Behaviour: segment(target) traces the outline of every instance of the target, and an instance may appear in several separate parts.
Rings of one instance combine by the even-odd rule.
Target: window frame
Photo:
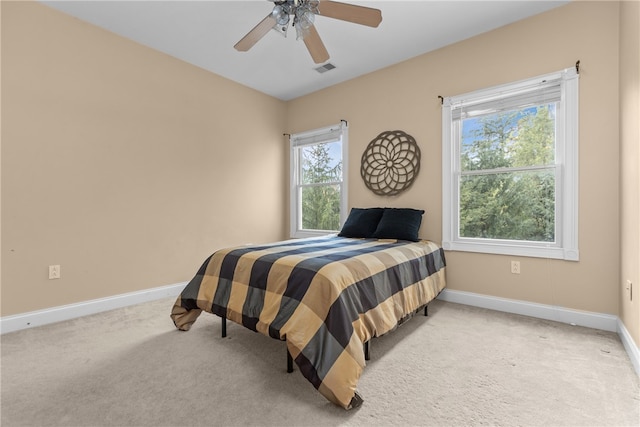
[[[343,225],[347,217],[348,159],[348,125],[346,121],[342,121],[338,124],[289,135],[290,149],[289,155],[290,171],[290,238],[300,238],[320,236],[336,233],[340,230],[311,230],[302,228],[302,187],[317,185],[340,185],[340,210],[339,229]],[[301,165],[299,159],[299,148],[310,145],[314,145],[341,140],[342,168],[342,180],[338,182],[333,182],[318,184],[304,184],[300,183],[301,171]]]
[[[442,245],[445,250],[559,259],[575,261],[579,261],[578,236],[578,157],[579,153],[578,140],[578,88],[579,75],[574,67],[560,71],[443,99],[442,117],[443,183],[442,191],[443,227]],[[462,104],[475,104],[512,97],[536,85],[548,85],[551,82],[559,82],[560,99],[558,103],[556,121],[555,173],[556,179],[555,242],[541,242],[495,239],[468,238],[460,236],[459,228],[460,208],[459,202],[460,164],[460,141],[452,111]],[[524,104],[515,108],[525,108]]]

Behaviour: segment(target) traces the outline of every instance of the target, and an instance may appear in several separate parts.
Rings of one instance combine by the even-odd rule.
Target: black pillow
[[[425,211],[407,208],[385,208],[382,217],[379,222],[377,228],[373,234],[373,237],[381,239],[393,239],[415,241],[420,241],[418,234],[423,215]]]
[[[338,236],[344,237],[365,238],[371,238],[376,229],[384,211],[384,208],[352,208],[349,215],[342,228]]]

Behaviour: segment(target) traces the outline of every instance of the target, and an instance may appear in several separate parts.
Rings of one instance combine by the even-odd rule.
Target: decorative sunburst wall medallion
[[[367,188],[378,195],[390,196],[398,194],[410,187],[418,174],[420,167],[420,150],[414,138],[401,130],[382,132],[368,144],[362,156],[361,165],[361,175]]]

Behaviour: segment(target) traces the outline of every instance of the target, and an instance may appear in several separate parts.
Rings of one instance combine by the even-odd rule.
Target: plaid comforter
[[[255,246],[237,247],[218,251],[208,258],[177,300],[170,315],[178,329],[188,330],[203,310],[225,317],[250,329],[286,342],[289,351],[303,375],[329,400],[349,410],[363,401],[356,392],[356,386],[365,364],[363,343],[392,330],[409,315],[435,298],[445,286],[445,261],[443,249],[429,241],[412,242],[391,240],[358,239],[330,236],[320,238],[300,239]]]

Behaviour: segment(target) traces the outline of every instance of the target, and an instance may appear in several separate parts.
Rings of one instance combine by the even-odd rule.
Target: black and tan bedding
[[[356,391],[357,382],[365,365],[363,343],[392,330],[406,317],[436,297],[445,285],[445,262],[443,250],[434,243],[424,240],[415,242],[389,239],[368,239],[333,236],[292,240],[256,246],[246,246],[219,250],[206,260],[192,281],[186,286],[173,307],[171,316],[177,328],[187,331],[203,310],[229,319],[250,329],[286,342],[288,350],[304,376],[329,400],[347,409],[357,405],[363,401]]]

